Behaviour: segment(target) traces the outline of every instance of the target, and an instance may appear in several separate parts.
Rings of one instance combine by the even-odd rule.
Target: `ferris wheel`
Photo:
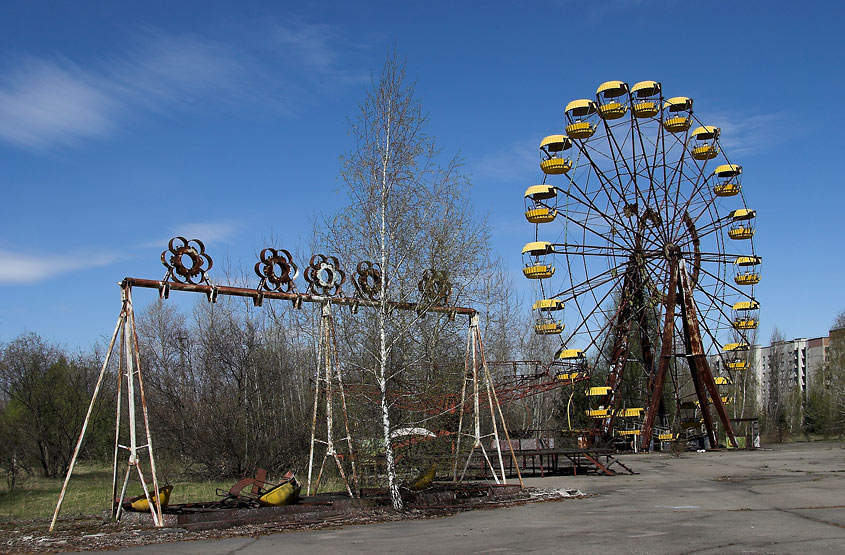
[[[525,218],[535,226],[534,239],[523,247],[524,275],[537,283],[535,333],[561,336],[561,347],[554,356],[565,380],[583,371],[603,378],[603,384],[587,388],[592,407],[587,412],[594,436],[637,435],[645,449],[652,439],[672,440],[685,429],[703,429],[712,446],[718,438],[710,410],[713,406],[730,442],[734,436],[725,406],[732,401],[717,386],[732,383],[734,373],[748,371],[749,332],[757,328],[760,308],[753,291],[760,278],[761,257],[754,251],[755,211],[747,206],[741,181],[742,167],[729,158],[720,144],[720,128],[700,122],[693,112],[693,99],[681,96],[665,98],[660,82],[643,81],[631,86],[619,80],[600,84],[593,99],[576,99],[565,107],[564,133],[547,136],[540,143],[542,182],[525,191]]]

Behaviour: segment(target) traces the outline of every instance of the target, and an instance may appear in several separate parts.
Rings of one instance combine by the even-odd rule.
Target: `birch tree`
[[[482,270],[487,256],[488,233],[484,223],[467,209],[466,191],[469,184],[460,171],[458,158],[443,159],[434,141],[424,130],[427,118],[415,96],[414,83],[408,81],[404,63],[394,51],[389,55],[379,76],[368,89],[351,126],[354,148],[342,156],[342,178],[350,203],[327,222],[323,242],[350,265],[366,259],[378,264],[382,275],[374,318],[363,318],[365,329],[359,331],[357,349],[362,351],[366,360],[361,369],[372,378],[378,390],[379,417],[388,481],[393,507],[401,511],[402,505],[391,438],[392,422],[389,384],[409,364],[407,331],[423,317],[419,313],[394,311],[389,301],[417,301],[419,296],[417,285],[425,269],[447,270],[455,292],[449,301],[471,298],[469,285]]]

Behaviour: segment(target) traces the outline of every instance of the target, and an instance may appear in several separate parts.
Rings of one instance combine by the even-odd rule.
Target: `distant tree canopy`
[[[57,345],[49,343],[34,333],[26,333],[4,346],[0,352],[0,439],[0,463],[14,474],[21,470],[31,472],[36,471],[46,477],[59,477],[66,471],[94,386],[99,368],[96,353],[70,355]],[[86,455],[101,454],[108,450],[107,409],[102,405],[94,415]]]

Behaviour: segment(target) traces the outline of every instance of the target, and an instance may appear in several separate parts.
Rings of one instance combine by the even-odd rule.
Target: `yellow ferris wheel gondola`
[[[551,312],[556,311],[563,310],[565,305],[564,302],[557,299],[539,299],[533,303],[532,310],[536,310],[546,312]]]
[[[724,164],[717,167],[712,175],[718,180],[714,187],[714,192],[716,196],[723,197],[729,197],[737,195],[741,190],[741,186],[738,178],[742,172],[742,167],[734,164]]]
[[[572,167],[572,160],[565,157],[565,152],[571,148],[572,144],[570,139],[564,135],[551,135],[544,138],[540,143],[541,159],[540,165],[541,169],[545,174],[554,175],[566,174]]]
[[[556,375],[556,379],[566,381],[572,381],[582,378],[586,376],[586,359],[583,351],[578,349],[566,349],[562,346],[555,354],[553,358],[553,365],[558,368]]]
[[[633,99],[632,108],[635,117],[640,118],[650,118],[656,116],[659,112],[659,104],[661,89],[661,85],[655,81],[640,81],[631,87],[631,95]]]
[[[596,93],[599,114],[602,119],[609,120],[614,120],[623,117],[627,112],[628,107],[626,103],[628,90],[628,85],[622,81],[607,81],[598,87]]]
[[[715,158],[720,153],[717,144],[720,133],[720,128],[713,126],[699,126],[691,133],[692,141],[692,147],[690,151],[691,156],[696,160],[707,160]]]
[[[524,194],[526,211],[525,216],[528,221],[536,224],[553,222],[557,215],[557,210],[550,207],[546,201],[550,201],[556,198],[557,192],[553,186],[547,185],[535,185],[528,188]]]
[[[561,348],[556,352],[554,356],[555,360],[566,361],[581,361],[585,360],[585,356],[583,351],[578,349],[565,349]]]
[[[735,371],[739,371],[748,369],[748,362],[745,358],[736,358],[730,359],[726,362],[726,366],[728,370]]]
[[[734,277],[735,283],[739,285],[754,285],[760,282],[761,276],[759,268],[761,261],[761,257],[757,256],[738,256],[734,263],[737,270]]]
[[[754,225],[754,221],[756,217],[756,211],[751,209],[744,208],[735,210],[729,213],[729,217],[732,221],[732,225],[728,231],[728,235],[731,239],[738,240],[750,239],[754,236],[755,230]]]
[[[536,333],[542,335],[554,335],[562,333],[565,326],[562,322],[551,317],[551,313],[564,309],[564,303],[557,299],[541,299],[534,302],[532,309],[540,314],[536,320],[534,328]]]
[[[586,139],[592,136],[596,130],[595,117],[598,111],[596,104],[592,100],[586,99],[580,99],[569,102],[565,109],[565,114],[569,123],[565,129],[567,136],[574,139]]]
[[[733,328],[739,330],[749,330],[758,328],[759,316],[759,310],[760,306],[758,301],[752,299],[749,301],[741,301],[734,304],[732,308],[734,314],[733,321]]]
[[[530,279],[544,279],[549,278],[555,273],[555,267],[545,261],[545,256],[554,253],[550,242],[537,241],[526,244],[522,251],[522,255],[528,255],[529,260],[522,269],[525,276]]]
[[[691,126],[692,107],[693,101],[687,97],[678,96],[665,100],[663,108],[664,112],[663,121],[663,125],[666,130],[672,133],[679,133],[687,131]]]

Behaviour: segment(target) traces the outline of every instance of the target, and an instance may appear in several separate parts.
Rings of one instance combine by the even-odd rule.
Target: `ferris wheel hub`
[[[668,260],[676,259],[680,257],[681,251],[680,247],[671,242],[669,242],[664,245],[663,251],[664,257]]]

